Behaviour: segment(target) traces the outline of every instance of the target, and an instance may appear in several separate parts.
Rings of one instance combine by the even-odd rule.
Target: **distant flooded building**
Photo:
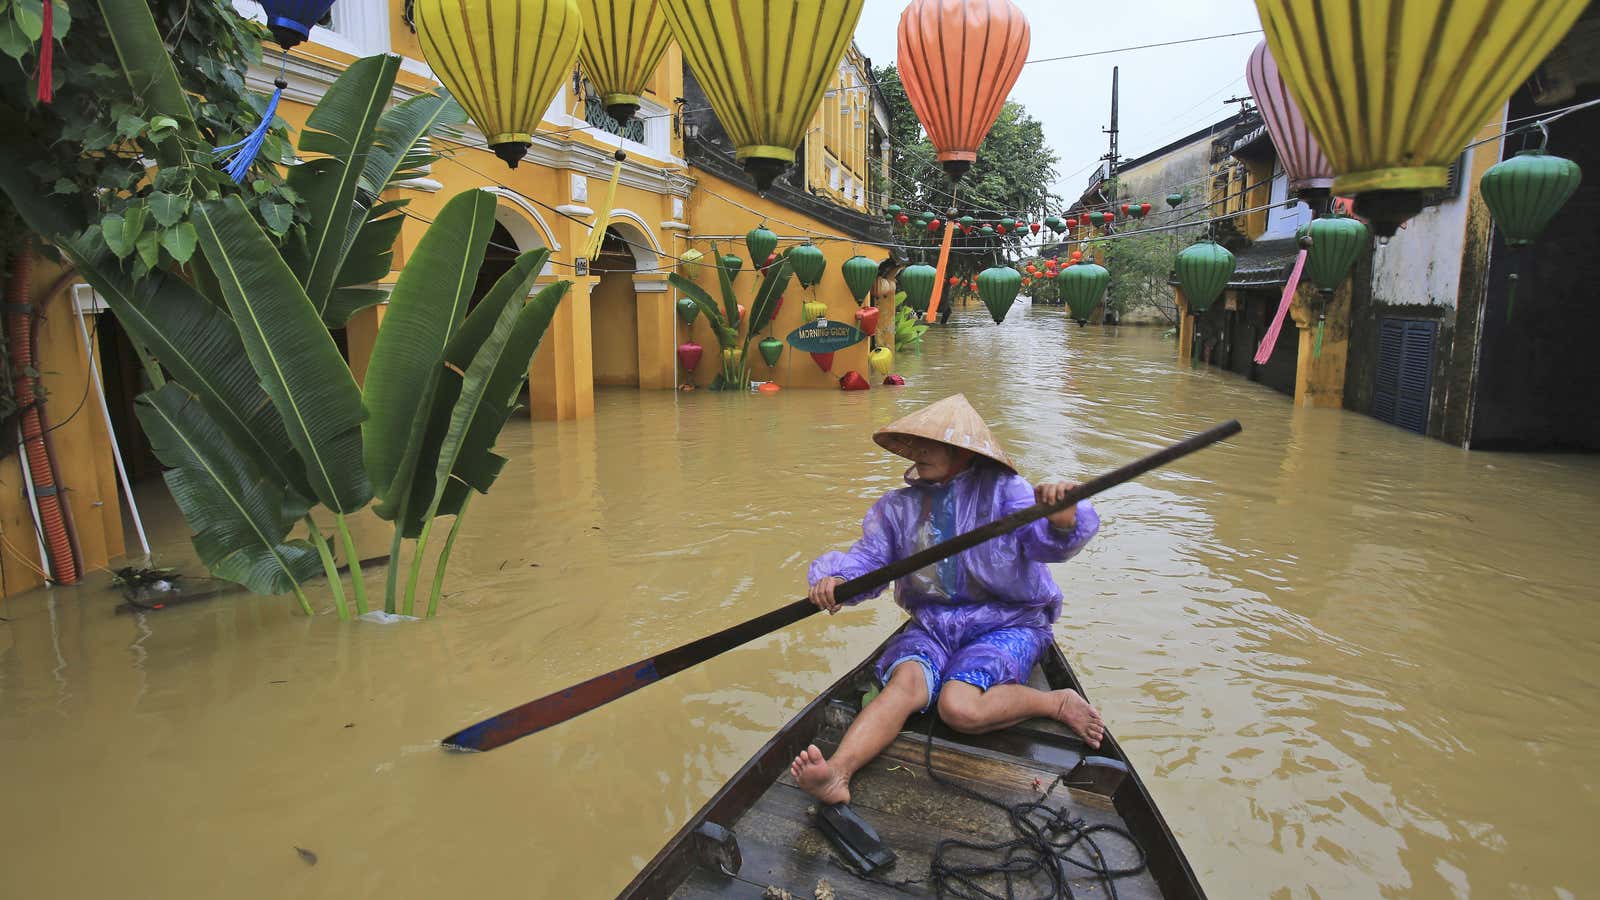
[[[1187,315],[1177,343],[1180,360],[1197,351],[1200,362],[1224,368],[1288,394],[1300,405],[1347,408],[1459,446],[1486,449],[1600,449],[1600,377],[1584,327],[1600,276],[1600,184],[1590,174],[1534,246],[1513,253],[1495,231],[1478,182],[1492,165],[1538,143],[1540,133],[1504,135],[1510,127],[1600,96],[1600,14],[1592,9],[1501,112],[1482,128],[1451,168],[1450,182],[1388,242],[1359,258],[1348,279],[1328,301],[1320,349],[1315,339],[1315,288],[1303,284],[1266,363],[1253,359],[1275,315],[1298,250],[1294,229],[1310,220],[1310,209],[1288,198],[1287,181],[1268,136],[1254,112],[1228,117],[1206,130],[1128,164],[1121,177],[1125,185],[1152,172],[1180,171],[1199,154],[1195,138],[1210,147],[1210,216],[1272,206],[1218,223],[1216,238],[1236,254],[1239,266],[1223,298],[1197,317]],[[1573,160],[1588,173],[1600,173],[1600,107],[1575,110],[1548,124],[1550,151]],[[1518,275],[1513,306],[1511,273]]]

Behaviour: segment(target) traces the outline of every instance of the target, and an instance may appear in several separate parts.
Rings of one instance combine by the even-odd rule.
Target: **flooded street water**
[[[859,393],[787,391],[772,397],[604,391],[593,421],[508,425],[500,449],[513,458],[492,495],[476,502],[454,556],[443,614],[432,624],[379,626],[300,617],[290,599],[235,595],[149,614],[116,614],[110,590],[62,589],[5,601],[0,626],[0,766],[7,786],[0,849],[9,897],[611,896],[775,729],[882,640],[901,619],[887,597],[834,618],[817,617],[571,722],[486,755],[445,754],[435,740],[488,714],[748,618],[800,596],[809,559],[851,541],[871,500],[899,483],[903,466],[868,440],[871,429],[931,400],[964,390],[1029,477],[1086,478],[1228,417],[1244,422],[1244,435],[1101,497],[1102,533],[1078,559],[1053,569],[1068,598],[1056,634],[1179,837],[1210,896],[1584,897],[1600,887],[1587,839],[1600,814],[1593,764],[1600,739],[1600,554],[1600,459],[1468,453],[1344,411],[1292,410],[1286,397],[1227,374],[1176,367],[1171,344],[1149,329],[1078,329],[1057,311],[1019,307],[1001,328],[970,307],[899,364],[910,386]],[[168,517],[162,559],[199,575],[180,525]],[[361,544],[373,556],[388,544],[373,527]]]

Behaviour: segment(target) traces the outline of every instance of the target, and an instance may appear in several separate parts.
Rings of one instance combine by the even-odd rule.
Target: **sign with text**
[[[787,336],[787,343],[800,351],[810,353],[831,353],[849,347],[866,339],[867,334],[850,324],[844,322],[822,319],[818,319],[803,324]]]

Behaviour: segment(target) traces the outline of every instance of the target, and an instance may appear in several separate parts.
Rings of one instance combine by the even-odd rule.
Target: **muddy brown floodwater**
[[[1084,478],[1230,416],[1245,423],[1244,435],[1102,497],[1103,532],[1075,561],[1053,568],[1068,598],[1056,632],[1214,897],[1574,897],[1600,890],[1590,838],[1600,815],[1595,776],[1600,733],[1600,553],[1600,459],[1468,453],[1347,412],[1294,410],[1283,396],[1225,373],[1180,368],[1155,330],[1076,328],[1055,311],[1019,307],[1001,328],[971,307],[900,363],[910,386],[858,394],[791,391],[776,396],[603,392],[593,421],[509,425],[500,446],[513,458],[492,495],[477,502],[455,553],[443,615],[433,623],[382,627],[300,616],[289,599],[237,595],[142,615],[114,614],[115,596],[103,587],[36,592],[0,607],[0,770],[5,781],[0,853],[7,897],[611,896],[770,734],[887,635],[900,619],[888,598],[832,618],[817,617],[564,725],[483,756],[443,753],[435,740],[481,717],[797,598],[809,558],[850,541],[870,500],[899,483],[902,466],[867,440],[872,427],[958,389],[974,400],[1029,477]],[[165,519],[162,558],[199,574],[180,527],[151,490],[151,518]],[[363,549],[375,556],[387,543],[368,528]]]

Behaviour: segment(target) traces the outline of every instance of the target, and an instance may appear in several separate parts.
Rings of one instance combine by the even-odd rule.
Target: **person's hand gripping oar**
[[[487,751],[563,722],[812,615],[821,609],[806,597],[735,626],[533,700],[465,728],[443,739],[442,745],[455,750]],[[1234,419],[1071,488],[1053,503],[1038,503],[834,587],[833,597],[842,601],[891,582],[924,567],[1063,509],[1240,432],[1243,427]]]

